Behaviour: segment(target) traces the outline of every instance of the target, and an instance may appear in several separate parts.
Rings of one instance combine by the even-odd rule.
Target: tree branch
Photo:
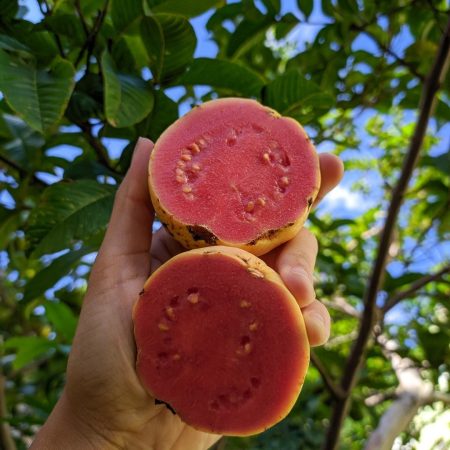
[[[365,450],[390,450],[394,443],[396,437],[406,429],[420,407],[425,404],[430,402],[433,397],[433,387],[432,383],[423,379],[419,368],[415,366],[414,362],[408,358],[401,357],[397,352],[399,345],[395,341],[387,339],[384,335],[379,335],[378,340],[386,357],[390,361],[399,381],[396,398],[382,416],[377,427],[371,435],[366,443]]]
[[[360,312],[349,303],[342,297],[337,296],[329,300],[323,299],[322,302],[325,306],[329,307],[338,311],[356,318],[360,318],[361,316]]]
[[[382,309],[384,315],[385,314],[400,302],[405,299],[406,299],[428,283],[441,279],[445,274],[450,273],[450,264],[434,274],[427,275],[413,282],[409,288],[405,290],[399,292],[388,298],[385,303]]]
[[[410,179],[417,162],[434,104],[436,94],[447,71],[448,66],[450,43],[450,19],[446,31],[442,38],[435,61],[423,87],[418,119],[416,125],[402,169],[399,180],[394,190],[379,244],[376,258],[364,298],[364,310],[358,333],[358,337],[349,356],[341,381],[341,387],[347,395],[341,400],[336,402],[326,440],[325,449],[332,450],[337,448],[339,436],[343,421],[349,409],[351,392],[357,381],[358,374],[364,362],[364,358],[372,331],[380,313],[376,305],[376,298],[383,281],[388,252],[400,208]]]
[[[382,51],[388,54],[395,59],[396,63],[406,68],[416,77],[421,81],[425,82],[425,76],[418,72],[415,66],[404,59],[394,52],[389,46],[384,44],[377,39],[373,34],[364,29],[361,31],[374,41]]]
[[[106,148],[98,138],[93,135],[92,130],[92,125],[88,122],[83,122],[80,121],[75,124],[80,127],[87,141],[91,146],[94,150],[96,154],[99,161],[100,162],[111,171],[119,174],[119,172],[111,165]]]
[[[14,170],[17,171],[20,179],[23,179],[29,176],[31,176],[33,184],[38,185],[45,187],[49,185],[43,181],[36,176],[35,174],[31,174],[21,167],[15,162],[0,154],[0,162],[2,162]]]
[[[104,8],[98,12],[95,22],[91,30],[89,31],[81,11],[81,8],[79,9],[80,19],[82,22],[84,30],[88,33],[85,41],[79,52],[75,62],[75,68],[80,63],[83,57],[85,51],[88,50],[87,62],[86,63],[87,68],[89,67],[90,57],[94,49],[97,35],[99,32],[106,16],[109,0],[106,0],[105,3]]]
[[[335,399],[340,399],[345,395],[338,384],[333,380],[325,367],[317,355],[313,352],[311,352],[311,360],[312,362],[319,372],[325,385],[331,394]]]
[[[59,51],[60,55],[63,59],[66,59],[66,56],[59,35],[51,30],[50,31],[48,27],[45,23],[44,25],[47,31],[53,35],[51,36],[53,36]],[[42,7],[42,3],[38,0],[38,4],[40,11],[45,17],[50,16],[52,15],[52,11],[49,6],[47,0],[44,0],[45,8],[46,6],[45,11]]]

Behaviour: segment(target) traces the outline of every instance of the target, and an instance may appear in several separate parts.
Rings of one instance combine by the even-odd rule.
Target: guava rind
[[[256,434],[276,424],[288,414],[299,395],[309,362],[309,345],[301,311],[295,299],[284,285],[279,275],[255,256],[240,249],[218,246],[188,251],[178,255],[162,266],[148,279],[133,312],[137,353],[137,372],[143,385],[151,395],[170,405],[186,423],[199,430],[220,434],[242,436]]]
[[[302,127],[293,119],[284,117],[253,100],[228,98],[208,102],[195,108],[168,128],[157,141],[151,155],[149,166],[149,184],[151,199],[158,217],[173,237],[188,249],[214,245],[222,245],[240,248],[259,256],[294,237],[304,224],[320,186],[320,171],[317,153]],[[181,164],[214,168],[207,177],[193,172],[195,180],[190,184],[184,168],[176,165]],[[190,146],[189,142],[204,142],[204,138],[209,139],[203,153],[194,146],[195,151],[184,153]],[[235,135],[236,144],[230,149],[222,142],[228,142],[230,129]],[[222,184],[209,187],[213,179],[222,177]],[[242,216],[237,217],[236,206],[242,201]],[[269,154],[281,159],[275,161],[263,160]],[[242,181],[242,174],[235,173],[241,167],[247,177]],[[246,213],[249,204],[255,205],[253,212]],[[223,169],[228,169],[229,173],[216,166],[219,158]],[[244,117],[254,117],[253,122],[246,122]],[[280,180],[291,184],[279,187]],[[279,199],[282,188],[286,191],[286,195]],[[200,157],[202,164],[192,163]],[[266,179],[269,186],[262,187]],[[264,206],[256,205],[260,199]],[[233,231],[234,236],[225,236]],[[283,165],[283,157],[288,165]]]

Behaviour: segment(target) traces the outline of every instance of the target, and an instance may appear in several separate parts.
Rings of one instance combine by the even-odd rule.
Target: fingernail
[[[134,159],[137,152],[137,148],[141,145],[145,145],[147,143],[152,143],[148,139],[143,137],[139,137],[136,142],[133,152],[131,160],[132,163]]]

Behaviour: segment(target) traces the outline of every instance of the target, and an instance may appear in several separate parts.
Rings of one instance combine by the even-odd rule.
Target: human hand
[[[200,450],[209,448],[220,436],[198,431],[183,423],[177,415],[173,415],[164,405],[155,405],[154,400],[141,385],[135,371],[136,352],[133,333],[132,308],[150,272],[183,249],[163,230],[158,231],[152,240],[152,225],[154,217],[147,186],[147,166],[152,143],[144,138],[137,143],[131,166],[117,194],[109,226],[92,271],[68,365],[66,386],[59,402],[32,445],[32,449],[110,449]],[[303,313],[310,344],[319,345],[328,340],[330,321],[326,308],[314,298],[312,274],[318,243],[310,232],[302,230],[294,239],[265,255],[263,259],[277,271],[298,301]],[[342,164],[339,159],[331,155],[320,155],[322,183],[318,198],[320,199],[338,183],[343,173]]]

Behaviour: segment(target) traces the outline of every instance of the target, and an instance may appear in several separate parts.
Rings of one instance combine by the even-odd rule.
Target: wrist
[[[87,417],[83,418],[72,408],[65,392],[62,395],[48,419],[38,433],[30,448],[32,450],[59,450],[63,448],[66,450],[107,450],[112,449],[116,450],[121,447],[114,444],[108,435],[109,431],[96,424],[92,424]]]

